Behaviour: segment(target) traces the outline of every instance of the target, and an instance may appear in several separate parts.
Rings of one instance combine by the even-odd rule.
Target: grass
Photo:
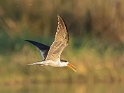
[[[67,1],[59,0],[56,2],[48,0],[49,1],[43,0],[34,0],[36,1],[27,0],[29,1],[19,0],[16,2],[13,0],[0,0],[0,14],[1,18],[0,23],[0,66],[1,75],[0,80],[0,84],[36,83],[41,82],[58,82],[56,83],[63,82],[90,82],[88,83],[97,82],[124,82],[123,77],[124,79],[124,47],[123,20],[124,12],[123,14],[124,5],[124,1],[120,0],[99,1],[97,0],[93,1],[89,0],[77,0]],[[29,67],[26,64],[35,62],[41,60],[40,52],[32,45],[23,40],[28,39],[35,40],[41,42],[45,42],[45,44],[51,45],[51,42],[53,42],[55,32],[54,34],[57,24],[57,14],[59,14],[66,22],[70,37],[69,46],[66,48],[61,57],[73,64],[77,66],[77,74],[69,69],[65,68],[41,67],[37,66]]]

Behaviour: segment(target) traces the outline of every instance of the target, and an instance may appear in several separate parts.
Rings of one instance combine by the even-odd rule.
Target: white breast
[[[67,66],[68,62],[61,62],[59,58],[56,62],[55,62],[51,60],[47,60],[43,61],[44,65],[47,66],[59,67],[63,67]]]
[[[60,63],[60,59],[59,59],[55,62],[51,60],[47,60],[43,61],[44,65],[46,66],[50,65],[48,66],[59,67]]]

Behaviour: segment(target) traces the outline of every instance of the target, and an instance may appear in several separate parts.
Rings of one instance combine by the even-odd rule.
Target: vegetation
[[[20,83],[22,84],[37,83],[41,83],[57,82],[55,83],[66,82],[87,82],[91,83],[96,82],[124,82],[123,77],[124,79],[124,37],[123,28],[124,30],[123,21],[123,3],[124,1],[120,0],[99,1],[97,0],[92,1],[88,0],[73,0],[69,1],[57,0],[58,1],[52,0],[34,0],[36,1],[30,0],[0,0],[0,18],[1,16],[0,25],[0,73],[1,75],[0,80],[0,84],[16,84]],[[38,66],[34,66],[30,67],[26,65],[29,63],[32,63],[41,60],[40,52],[33,46],[27,42],[23,40],[28,39],[39,41],[50,46],[54,39],[54,36],[57,24],[57,14],[61,15],[65,21],[70,35],[69,45],[62,54],[62,58],[66,59],[77,67],[77,71],[76,73],[69,69],[65,68],[42,67]]]

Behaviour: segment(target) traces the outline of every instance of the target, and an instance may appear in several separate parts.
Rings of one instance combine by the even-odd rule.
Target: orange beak
[[[76,72],[76,67],[73,65],[69,63],[68,63],[67,67],[71,69]]]

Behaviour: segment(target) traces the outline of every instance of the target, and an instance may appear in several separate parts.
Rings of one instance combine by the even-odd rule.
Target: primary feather
[[[58,24],[57,31],[55,36],[55,40],[54,41],[50,47],[49,52],[48,50],[48,54],[45,60],[51,60],[55,62],[56,62],[59,57],[60,59],[60,56],[65,47],[68,45],[69,37],[68,32],[66,28],[66,26],[64,22],[60,16],[58,14],[57,18],[58,16]]]
[[[40,50],[43,60],[45,60],[45,59],[50,48],[50,47],[41,43],[35,41],[29,40],[24,40],[32,44],[38,48]]]

